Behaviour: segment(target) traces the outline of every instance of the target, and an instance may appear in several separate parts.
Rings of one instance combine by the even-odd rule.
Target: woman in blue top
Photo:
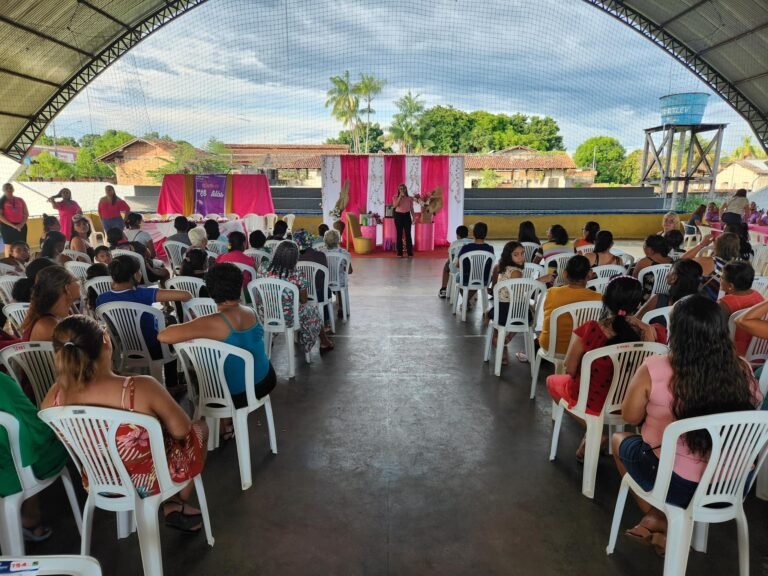
[[[220,263],[210,268],[205,277],[207,290],[217,304],[218,314],[203,316],[186,323],[169,327],[158,335],[159,342],[173,344],[199,338],[208,338],[236,346],[251,353],[254,360],[254,391],[256,398],[260,399],[270,393],[276,384],[276,374],[265,352],[263,328],[252,309],[241,304],[240,297],[242,286],[242,273],[238,267],[230,263]],[[235,407],[240,408],[247,406],[243,362],[239,358],[231,357],[225,361],[224,369],[228,387]],[[224,439],[231,437],[232,429],[229,423],[222,422]]]

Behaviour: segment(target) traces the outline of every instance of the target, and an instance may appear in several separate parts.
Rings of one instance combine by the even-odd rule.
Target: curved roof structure
[[[100,73],[148,35],[207,0],[16,0],[0,4],[0,131],[0,151],[19,161],[59,111]],[[583,0],[623,22],[659,46],[683,64],[725,100],[750,123],[763,147],[768,150],[768,52],[768,3],[764,0]]]

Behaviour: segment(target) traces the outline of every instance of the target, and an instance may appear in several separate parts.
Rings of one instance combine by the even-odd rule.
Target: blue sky
[[[643,129],[659,124],[659,96],[682,91],[708,91],[698,80],[658,48],[622,24],[580,0],[376,0],[210,0],[145,40],[109,69],[63,111],[57,121],[59,134],[76,135],[115,127],[139,134],[152,130],[201,145],[212,135],[226,142],[281,143],[318,143],[337,133],[340,127],[324,106],[329,77],[349,70],[353,77],[368,72],[388,81],[386,88],[374,103],[376,121],[387,124],[395,110],[392,102],[408,90],[420,93],[428,106],[442,104],[468,110],[549,115],[557,119],[569,152],[591,135],[615,135],[630,150],[643,146]],[[704,121],[729,123],[724,149],[733,149],[751,129],[728,105],[713,94]]]

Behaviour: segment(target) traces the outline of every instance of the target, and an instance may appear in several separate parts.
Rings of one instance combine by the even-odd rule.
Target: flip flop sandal
[[[529,363],[529,359],[528,358],[524,353],[520,352],[515,352],[515,356],[520,363]]]
[[[181,504],[181,510],[172,512],[164,516],[165,524],[168,527],[189,534],[195,534],[200,532],[203,526],[201,513],[187,515],[183,513],[186,504],[182,501],[177,501],[171,500],[170,503]]]
[[[441,288],[439,292],[439,298],[444,299],[446,298],[446,289]]]
[[[30,528],[22,528],[23,537],[25,541],[34,542],[42,542],[50,538],[52,534],[52,530],[48,527],[39,524],[37,526]],[[40,529],[42,533],[37,533],[38,529]]]
[[[641,545],[648,546],[652,545],[653,541],[654,533],[644,526],[639,524],[634,527],[625,531],[624,535],[631,541]]]

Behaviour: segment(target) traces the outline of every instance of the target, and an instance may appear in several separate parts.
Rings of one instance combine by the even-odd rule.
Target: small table
[[[361,225],[360,227],[361,233],[364,238],[367,238],[372,240],[374,247],[377,242],[377,226],[375,225],[370,226],[366,225]]]
[[[394,251],[396,248],[396,227],[393,217],[385,217],[383,220],[383,247],[385,251]]]

